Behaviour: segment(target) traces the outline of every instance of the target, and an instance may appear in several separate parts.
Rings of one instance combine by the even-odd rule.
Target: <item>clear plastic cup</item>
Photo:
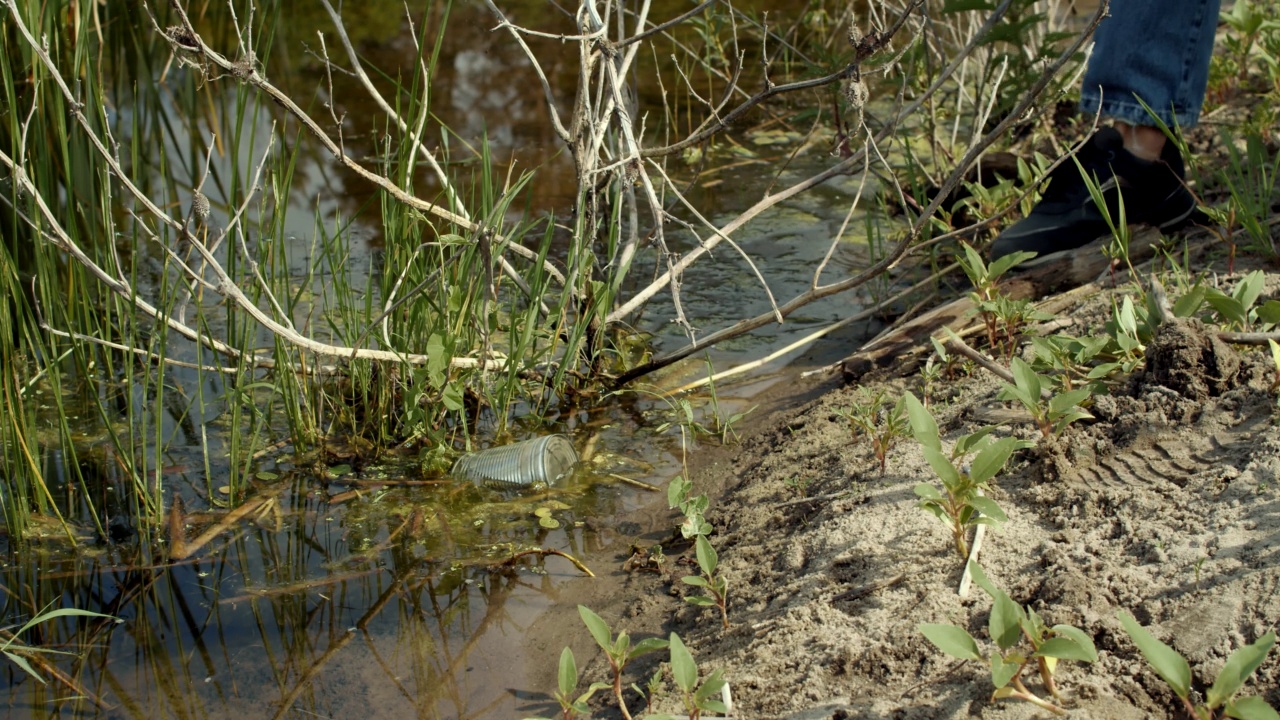
[[[567,436],[555,434],[487,449],[464,456],[454,464],[452,474],[456,477],[466,479],[483,486],[506,489],[533,489],[553,485],[567,476],[579,459],[577,453]]]

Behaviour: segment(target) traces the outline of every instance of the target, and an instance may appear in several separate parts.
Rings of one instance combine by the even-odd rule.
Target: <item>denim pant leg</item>
[[[1081,92],[1081,110],[1133,124],[1152,125],[1151,118],[1136,98],[1141,98],[1166,125],[1194,126],[1198,120],[1205,93],[1221,0],[1111,0],[1108,17],[1102,20],[1096,32],[1095,45],[1089,60]]]

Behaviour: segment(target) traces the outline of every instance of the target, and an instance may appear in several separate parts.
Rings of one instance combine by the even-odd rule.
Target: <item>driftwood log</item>
[[[967,296],[946,303],[912,320],[885,332],[870,341],[840,364],[846,381],[855,382],[872,371],[893,368],[894,374],[900,376],[914,371],[933,348],[928,338],[935,337],[945,342],[949,330],[962,337],[977,331],[980,325],[973,314],[974,302]],[[1099,289],[1097,281],[1109,271],[1112,261],[1102,253],[1103,240],[1099,240],[1082,247],[1033,259],[1024,265],[1025,269],[1009,276],[999,283],[999,292],[1014,300],[1046,298],[1037,308],[1055,314],[1076,302],[1082,294],[1087,295]],[[1130,259],[1135,263],[1151,257],[1161,238],[1161,233],[1151,227],[1135,232],[1130,241]]]

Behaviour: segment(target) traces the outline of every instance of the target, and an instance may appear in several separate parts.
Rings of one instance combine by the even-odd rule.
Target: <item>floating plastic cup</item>
[[[507,489],[527,489],[547,486],[553,484],[568,474],[578,459],[577,452],[566,436],[557,434],[518,442],[473,453],[460,458],[453,467],[452,474],[456,477],[467,479],[479,485]]]

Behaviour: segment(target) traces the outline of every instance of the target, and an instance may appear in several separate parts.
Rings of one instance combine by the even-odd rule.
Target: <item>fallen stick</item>
[[[514,564],[520,558],[533,555],[537,555],[544,558],[549,555],[559,556],[568,560],[578,569],[589,577],[596,577],[592,571],[584,564],[579,560],[568,554],[558,550],[546,548],[539,548],[537,549],[527,550],[516,553],[500,561],[493,563],[494,567]]]
[[[263,507],[266,503],[276,500],[276,495],[258,495],[227,512],[219,521],[199,535],[196,539],[188,543],[185,539],[182,526],[182,514],[181,503],[175,493],[175,501],[171,509],[169,519],[170,549],[169,560],[182,560],[189,557],[240,520]]]

